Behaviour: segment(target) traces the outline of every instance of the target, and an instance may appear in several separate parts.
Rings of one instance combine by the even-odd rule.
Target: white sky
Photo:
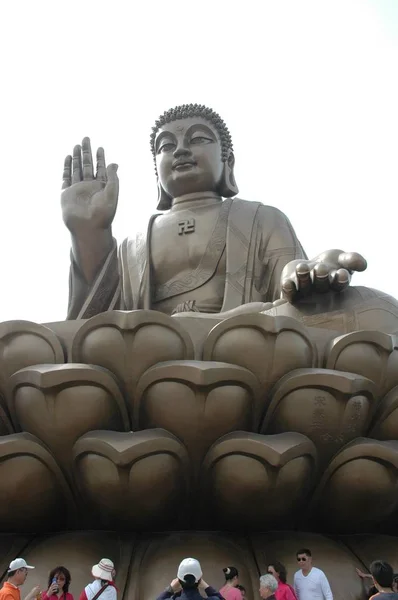
[[[0,26],[1,76],[1,222],[0,253],[1,277],[0,320],[23,319],[44,322],[65,318],[68,294],[69,236],[60,216],[60,187],[64,156],[86,135],[91,136],[93,148],[103,144],[108,162],[119,163],[120,199],[113,232],[119,241],[143,226],[156,205],[156,188],[148,138],[152,124],[161,112],[177,104],[195,102],[207,104],[221,114],[233,135],[237,167],[236,175],[241,197],[277,206],[287,214],[310,257],[331,247],[362,252],[368,260],[368,270],[354,278],[354,283],[381,289],[398,297],[398,208],[398,0],[311,0],[271,1],[198,0],[194,2],[161,0],[136,3],[127,0],[15,1],[1,3]]]

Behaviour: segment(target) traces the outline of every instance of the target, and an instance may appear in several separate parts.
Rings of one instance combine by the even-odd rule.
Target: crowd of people
[[[94,580],[85,587],[81,592],[78,600],[117,600],[117,590],[114,583],[115,574],[116,574],[113,562],[109,559],[103,558],[100,562],[92,567],[91,573]],[[74,600],[73,595],[69,592],[69,588],[71,581],[71,575],[69,570],[63,566],[57,566],[50,571],[46,589],[41,590],[40,586],[36,586],[25,596],[23,600]],[[29,571],[36,567],[27,564],[23,558],[17,558],[10,563],[7,573],[7,580],[0,590],[0,600],[21,600],[21,596],[20,587],[25,583]]]
[[[281,562],[274,560],[268,566],[267,573],[259,578],[259,594],[262,600],[333,600],[333,594],[327,578],[323,571],[312,564],[312,553],[308,548],[304,548],[295,553],[299,567],[294,575],[292,586],[287,581],[287,570]],[[176,576],[165,590],[158,596],[157,600],[177,599],[182,600],[201,600],[203,591],[209,600],[246,600],[246,588],[240,583],[238,569],[232,565],[223,569],[225,583],[218,591],[205,581],[199,560],[192,558],[186,558],[179,565]],[[377,560],[370,565],[369,573],[356,569],[358,575],[364,582],[369,580],[368,600],[398,600],[398,574],[394,574],[392,566],[385,561]],[[116,572],[113,562],[105,557],[92,567],[91,573],[94,579],[80,593],[79,600],[117,600],[117,589],[114,582]],[[48,576],[47,589],[42,590],[36,585],[22,600],[75,600],[69,590],[71,575],[67,567],[59,566],[52,569]],[[20,587],[25,583],[29,570],[36,568],[27,564],[23,558],[17,558],[10,563],[7,573],[7,579],[0,591],[0,600],[21,600]]]

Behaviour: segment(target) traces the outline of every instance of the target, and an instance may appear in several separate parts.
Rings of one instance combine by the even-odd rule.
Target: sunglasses
[[[297,561],[299,562],[303,562],[307,561],[307,558],[305,557],[297,557]]]

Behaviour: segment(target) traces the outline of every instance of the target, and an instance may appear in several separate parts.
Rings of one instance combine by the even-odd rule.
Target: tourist
[[[11,562],[7,572],[7,581],[5,582],[0,590],[0,600],[21,600],[20,588],[25,582],[28,575],[28,571],[35,568],[35,567],[28,565],[23,558],[17,558]],[[35,586],[23,600],[32,600],[40,594],[40,586]]]
[[[100,562],[92,567],[91,573],[95,579],[92,583],[87,585],[81,594],[79,600],[97,600],[100,596],[102,600],[116,600],[117,596],[117,590],[114,584],[115,570],[113,562],[107,558],[103,558]]]
[[[157,600],[164,600],[177,597],[181,600],[202,600],[202,596],[199,590],[203,590],[208,598],[212,600],[224,600],[220,593],[210,586],[204,581],[201,566],[198,560],[191,558],[186,558],[179,565],[177,573],[177,578],[172,581],[165,591],[160,594]]]
[[[294,590],[298,600],[333,600],[333,595],[327,577],[323,571],[316,567],[312,566],[312,555],[309,549],[305,548],[300,550],[296,554],[297,560],[301,568],[294,574]]]
[[[370,565],[370,571],[373,578],[374,584],[377,589],[377,593],[371,597],[371,600],[398,600],[398,593],[394,592],[392,588],[394,575],[392,566],[385,561],[377,560]]]
[[[273,561],[268,567],[268,573],[274,576],[278,583],[278,588],[275,594],[276,600],[297,600],[296,596],[292,587],[287,582],[287,571],[284,565],[278,561]]]
[[[69,570],[62,566],[58,566],[51,570],[48,579],[48,590],[42,593],[42,600],[74,600],[72,595],[69,591],[69,587],[71,580],[71,576]]]
[[[259,591],[260,595],[263,600],[276,600],[275,593],[278,587],[278,583],[274,576],[268,573],[260,577],[260,586]]]
[[[225,585],[220,589],[220,593],[225,600],[242,600],[242,594],[240,590],[236,587],[239,583],[238,575],[238,571],[234,566],[223,568],[225,579]]]

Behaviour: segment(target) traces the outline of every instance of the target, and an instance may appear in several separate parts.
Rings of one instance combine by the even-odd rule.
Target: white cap
[[[107,581],[113,581],[114,563],[110,559],[104,558],[100,560],[100,562],[92,567],[92,574],[95,578]]]
[[[24,568],[29,569],[34,569],[35,567],[27,565],[26,561],[22,558],[17,558],[11,562],[9,566],[8,572],[16,571],[16,570]]]
[[[185,577],[188,575],[192,575],[195,579],[195,581],[197,584],[202,577],[202,570],[199,561],[193,558],[185,558],[180,564],[178,569],[177,578],[180,580],[185,581]]]

